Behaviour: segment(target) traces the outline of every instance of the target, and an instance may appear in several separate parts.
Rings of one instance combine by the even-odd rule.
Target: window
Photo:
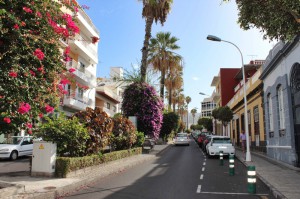
[[[281,84],[277,89],[277,103],[278,115],[279,129],[281,130],[285,129],[285,126],[284,111],[283,96],[283,92]]]
[[[259,135],[259,131],[260,133],[259,128],[259,111],[258,106],[255,106],[253,110],[254,124],[254,133],[255,135]]]
[[[116,112],[116,106],[113,106],[113,111]]]
[[[84,90],[83,89],[78,87],[77,89],[78,91],[77,96],[79,99],[83,99],[83,94]]]
[[[249,109],[247,113],[248,121],[248,128],[249,136],[251,136],[251,113]]]
[[[107,102],[106,106],[107,104],[106,108],[109,109],[110,109],[110,103]]]
[[[271,96],[269,93],[267,97],[268,113],[268,117],[269,129],[270,135],[268,136],[273,137],[274,137],[274,132],[273,134],[274,129],[273,120],[273,114],[272,101]]]
[[[67,84],[66,84],[64,89],[67,91],[67,94],[65,95],[70,96],[71,92],[71,85]]]

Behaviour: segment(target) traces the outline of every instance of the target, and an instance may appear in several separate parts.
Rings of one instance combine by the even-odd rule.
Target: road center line
[[[206,170],[205,169],[205,167],[202,167],[202,171]]]
[[[203,165],[206,165],[206,162],[204,162]]]
[[[200,177],[201,181],[203,178],[203,174],[201,174]]]
[[[198,185],[197,189],[197,193],[201,193],[201,185]]]

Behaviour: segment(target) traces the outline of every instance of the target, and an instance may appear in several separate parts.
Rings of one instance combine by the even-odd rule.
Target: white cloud
[[[193,80],[198,81],[200,79],[197,77],[192,77]]]

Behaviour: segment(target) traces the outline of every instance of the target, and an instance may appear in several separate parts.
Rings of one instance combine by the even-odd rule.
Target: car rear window
[[[213,143],[231,143],[231,142],[230,138],[213,138]]]
[[[177,137],[187,137],[187,134],[178,134]]]

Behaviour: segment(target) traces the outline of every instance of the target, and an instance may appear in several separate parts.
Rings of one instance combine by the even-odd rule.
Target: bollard
[[[248,180],[248,193],[250,193],[255,194],[256,192],[256,175],[255,166],[248,166],[247,177],[248,177],[247,182]]]
[[[230,155],[229,158],[229,174],[230,176],[234,176],[235,175],[234,160],[234,155]]]
[[[221,151],[219,152],[220,166],[223,166],[224,165],[223,158],[223,151]]]

